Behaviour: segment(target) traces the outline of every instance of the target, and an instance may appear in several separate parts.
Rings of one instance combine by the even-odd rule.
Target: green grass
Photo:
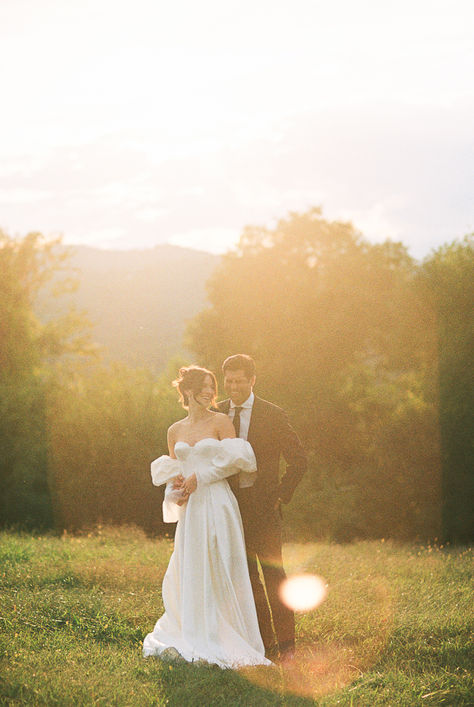
[[[448,706],[473,704],[472,663],[472,551],[468,548],[424,547],[377,541],[343,545],[319,543],[285,546],[285,562],[288,572],[309,571],[323,576],[330,587],[327,599],[319,608],[297,617],[298,658],[292,669],[256,668],[235,672],[189,665],[170,665],[141,655],[141,641],[162,612],[161,583],[173,545],[169,539],[150,540],[137,529],[99,528],[86,536],[29,535],[3,532],[0,536],[0,704],[69,705],[196,705],[286,706],[333,705]]]

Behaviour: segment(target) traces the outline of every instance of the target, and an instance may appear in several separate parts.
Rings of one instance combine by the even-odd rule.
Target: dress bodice
[[[192,473],[196,474],[198,485],[212,483],[239,471],[253,474],[256,470],[256,460],[251,446],[247,441],[237,438],[218,440],[214,438],[203,438],[193,445],[180,441],[175,444],[175,455],[182,465],[182,473],[185,477]]]
[[[202,462],[209,463],[220,449],[222,441],[214,438],[205,438],[200,440],[193,445],[189,445],[187,442],[181,441],[176,442],[174,450],[178,460],[185,464],[190,461],[193,464]]]
[[[151,463],[152,480],[155,485],[166,483],[179,474],[187,476],[195,472],[199,484],[213,483],[239,471],[253,474],[256,470],[256,462],[254,453],[249,443],[243,439],[237,438],[219,440],[214,438],[205,438],[192,445],[182,441],[176,442],[174,450],[177,458],[173,459],[167,455],[163,455]]]

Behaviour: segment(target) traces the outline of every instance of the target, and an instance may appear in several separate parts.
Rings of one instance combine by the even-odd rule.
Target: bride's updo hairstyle
[[[214,390],[214,396],[211,404],[214,405],[217,394],[217,383],[216,378],[213,372],[204,368],[193,365],[186,367],[179,368],[179,377],[171,384],[178,389],[181,404],[183,408],[187,408],[189,404],[189,397],[186,392],[190,390],[196,397],[203,389],[206,376],[211,378]]]

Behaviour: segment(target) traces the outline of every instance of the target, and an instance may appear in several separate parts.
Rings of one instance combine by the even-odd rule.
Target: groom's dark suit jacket
[[[276,405],[255,396],[251,414],[248,436],[248,440],[254,451],[257,462],[257,479],[254,486],[254,492],[260,509],[273,508],[279,498],[284,504],[289,502],[297,485],[307,468],[307,460],[305,452],[297,435],[289,423],[285,412]],[[281,454],[287,463],[286,470],[283,476],[279,480],[279,465]],[[219,411],[228,414],[230,406],[230,400],[225,400],[218,404]]]

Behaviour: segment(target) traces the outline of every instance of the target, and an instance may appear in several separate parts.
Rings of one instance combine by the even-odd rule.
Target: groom
[[[288,503],[307,466],[306,454],[295,432],[290,425],[283,410],[275,405],[254,395],[253,388],[256,378],[255,363],[249,355],[238,354],[229,357],[223,362],[224,388],[230,398],[218,404],[220,411],[226,413],[233,421],[237,436],[248,440],[254,450],[257,462],[257,477],[253,486],[245,486],[246,480],[237,478],[233,480],[233,489],[239,504],[244,530],[250,575],[256,606],[260,630],[268,657],[275,657],[278,648],[282,660],[294,658],[295,637],[294,614],[279,599],[279,589],[286,576],[282,562],[281,503]],[[286,471],[280,481],[279,476],[279,465],[281,454],[286,462]],[[257,558],[261,564],[268,600],[258,572]],[[277,641],[276,647],[272,623],[272,617]]]

